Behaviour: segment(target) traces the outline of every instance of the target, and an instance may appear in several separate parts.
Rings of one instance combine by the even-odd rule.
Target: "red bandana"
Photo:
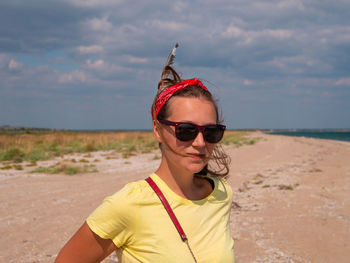
[[[159,112],[164,105],[170,98],[174,93],[186,87],[191,86],[198,86],[207,91],[209,90],[202,84],[202,83],[199,79],[195,78],[191,79],[188,79],[167,88],[161,92],[156,101],[154,109],[155,117],[157,117],[159,113]],[[153,115],[152,118],[154,117]]]

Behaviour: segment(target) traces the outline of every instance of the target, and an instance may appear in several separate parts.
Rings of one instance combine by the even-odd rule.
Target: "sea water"
[[[273,134],[290,136],[305,137],[323,139],[327,139],[343,141],[349,141],[350,143],[350,130],[338,131],[340,130],[286,130],[288,131],[282,130],[284,131],[278,130],[273,130],[275,131],[267,132],[269,134]]]

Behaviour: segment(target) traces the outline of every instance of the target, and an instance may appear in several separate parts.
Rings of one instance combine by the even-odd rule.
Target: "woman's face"
[[[155,128],[155,135],[159,142],[162,142],[162,148],[163,160],[167,162],[168,166],[181,172],[185,172],[194,174],[202,170],[205,165],[207,164],[215,146],[215,143],[209,143],[205,141],[201,132],[200,131],[194,140],[185,142],[178,140],[175,136],[175,127],[162,124],[160,124],[161,129],[158,132]],[[187,98],[181,97],[174,97],[169,102],[168,109],[169,115],[166,120],[177,122],[188,122],[199,125],[217,124],[217,115],[214,107],[212,103],[204,99],[191,97]]]

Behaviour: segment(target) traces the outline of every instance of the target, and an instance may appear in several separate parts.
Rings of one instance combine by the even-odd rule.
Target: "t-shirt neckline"
[[[198,200],[190,200],[178,195],[155,173],[149,175],[161,190],[168,200],[168,198],[170,198],[177,201],[177,202],[189,205],[201,205],[211,200],[215,199],[214,195],[217,190],[218,186],[217,180],[211,177],[207,176],[200,176],[199,174],[199,177],[207,178],[213,182],[214,184],[214,188],[210,194],[206,197],[202,199]]]

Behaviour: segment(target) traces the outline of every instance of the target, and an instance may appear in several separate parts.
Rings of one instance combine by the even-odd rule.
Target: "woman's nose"
[[[201,147],[205,146],[205,141],[203,135],[203,134],[201,131],[199,132],[198,133],[192,144],[194,146]]]

